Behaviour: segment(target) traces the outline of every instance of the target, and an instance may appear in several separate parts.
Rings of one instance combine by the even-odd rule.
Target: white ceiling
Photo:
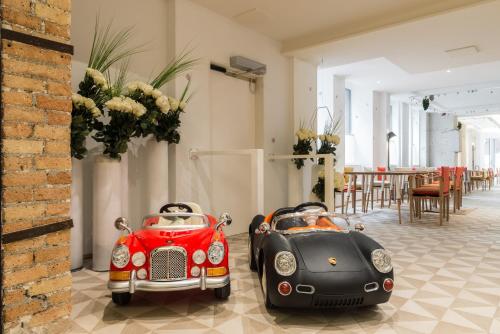
[[[285,50],[291,50],[329,41],[350,35],[398,23],[481,2],[485,0],[375,0],[356,0],[347,2],[342,0],[202,0],[194,0],[192,1],[219,13],[272,38],[283,42]]]

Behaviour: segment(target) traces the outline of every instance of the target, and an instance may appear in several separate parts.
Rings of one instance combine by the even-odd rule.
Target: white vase
[[[79,269],[83,267],[84,228],[83,223],[83,161],[73,158],[72,161],[72,174],[71,197],[71,209],[70,213],[73,223],[73,227],[71,230],[71,270]]]
[[[144,179],[145,185],[146,207],[148,214],[159,212],[159,209],[164,205],[168,203],[168,196],[169,184],[168,179],[169,171],[168,167],[169,161],[168,142],[165,141],[157,142],[153,136],[146,144],[145,161],[144,167],[145,167]]]
[[[92,268],[96,271],[104,271],[109,270],[110,259],[112,250],[115,242],[121,233],[114,228],[114,220],[122,215],[122,185],[121,163],[119,161],[102,156],[97,156],[94,164],[93,187],[93,253]]]

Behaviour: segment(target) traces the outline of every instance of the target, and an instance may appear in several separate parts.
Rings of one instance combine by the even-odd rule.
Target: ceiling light
[[[381,81],[379,80],[375,82],[378,84],[381,84]]]
[[[447,69],[446,71],[447,73],[451,73],[451,69]]]

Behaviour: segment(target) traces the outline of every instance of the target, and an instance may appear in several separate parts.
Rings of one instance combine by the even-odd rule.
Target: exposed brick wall
[[[1,126],[2,144],[2,233],[5,234],[69,219],[71,174],[70,141],[71,104],[70,69],[71,55],[13,41],[3,40],[1,49],[2,65],[1,97],[2,103],[2,122]],[[3,327],[6,332],[63,332],[67,327],[70,310],[71,282],[69,252],[69,229],[3,245]],[[71,0],[1,0],[2,27],[61,42],[68,42],[70,37],[70,12]]]

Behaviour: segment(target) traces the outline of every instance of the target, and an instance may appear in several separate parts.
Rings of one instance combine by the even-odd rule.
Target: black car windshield
[[[193,213],[167,213],[165,214],[159,214],[151,215],[144,217],[143,222],[143,227],[147,228],[164,229],[172,230],[177,229],[191,229],[204,228],[210,226],[207,218],[205,215]]]
[[[295,212],[281,215],[275,218],[272,224],[272,229],[279,232],[290,233],[300,233],[318,231],[325,231],[344,232],[348,231],[348,221],[343,217],[326,212],[310,211],[305,211],[303,212]]]

